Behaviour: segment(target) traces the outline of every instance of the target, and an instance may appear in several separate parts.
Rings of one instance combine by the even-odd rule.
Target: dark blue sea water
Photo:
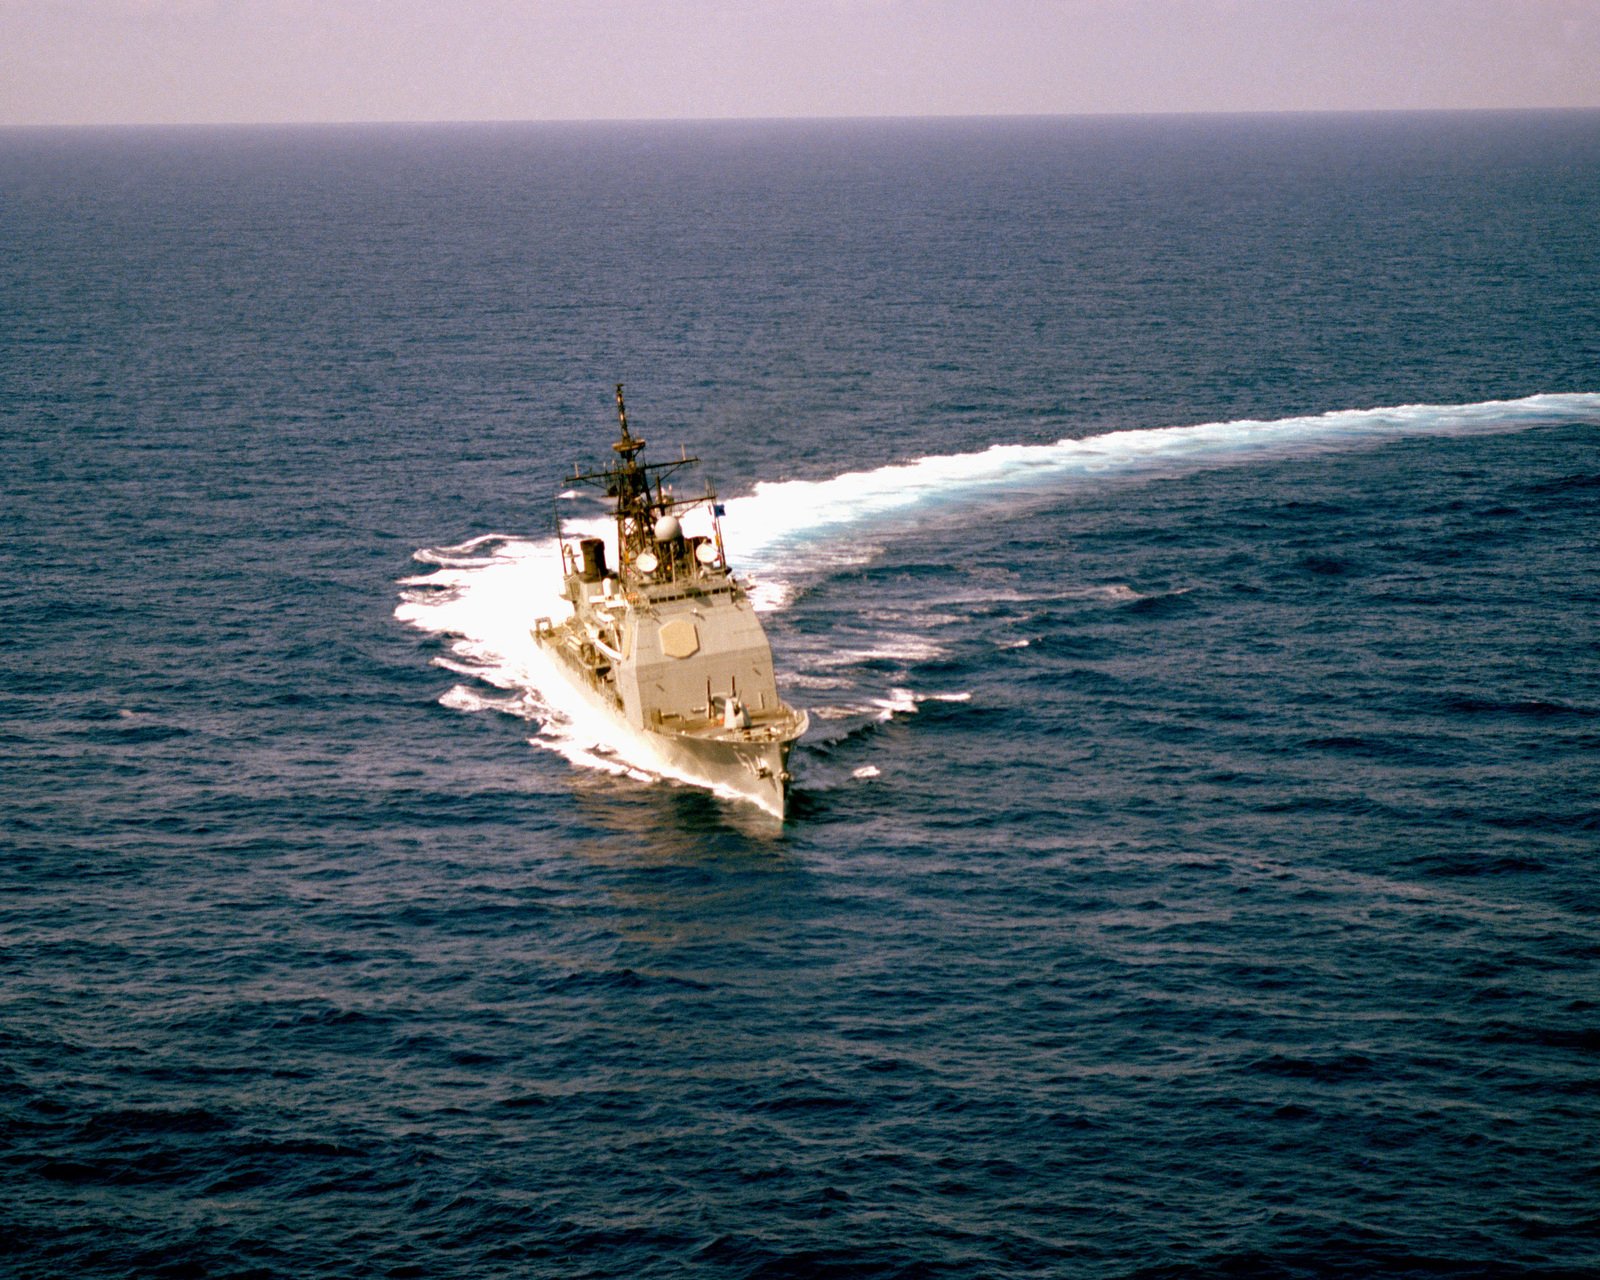
[[[0,132],[0,1272],[27,1277],[1458,1277],[1600,1276],[1600,114]],[[728,502],[731,557],[755,582],[786,690],[812,713],[790,823],[626,767],[551,712],[519,646],[542,602],[561,475],[606,453],[615,381],[653,449],[698,451]]]

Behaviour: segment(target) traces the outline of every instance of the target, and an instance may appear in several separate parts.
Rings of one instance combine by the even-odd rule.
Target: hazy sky
[[[0,123],[396,121],[1600,106],[1600,0],[448,0],[0,0]]]

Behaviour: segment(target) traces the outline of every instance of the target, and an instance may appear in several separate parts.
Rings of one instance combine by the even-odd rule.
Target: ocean
[[[1600,112],[1302,116],[0,131],[0,1274],[75,1277],[1597,1277],[1600,1257]],[[728,555],[760,604],[786,695],[811,713],[788,822],[646,770],[555,707],[530,662],[527,629],[553,596],[556,521],[585,515],[563,478],[609,454],[616,382],[654,457],[694,452],[727,505]]]

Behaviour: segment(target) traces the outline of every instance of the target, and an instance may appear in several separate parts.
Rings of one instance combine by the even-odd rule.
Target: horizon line
[[[45,130],[84,130],[306,128],[425,128],[450,126],[759,124],[888,123],[984,121],[1230,118],[1511,115],[1600,113],[1600,103],[1591,105],[1531,106],[1309,108],[1118,111],[933,113],[911,114],[851,114],[715,116],[633,116],[279,120],[188,120],[0,122],[0,131]]]

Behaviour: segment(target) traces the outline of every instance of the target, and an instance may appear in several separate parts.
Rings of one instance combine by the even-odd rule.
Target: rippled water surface
[[[1600,115],[1525,115],[0,133],[0,561],[0,1270],[24,1276],[1568,1277],[1600,1275],[1600,463]],[[785,689],[812,713],[789,824],[639,769],[555,708],[525,634],[549,602],[561,477],[606,452],[613,382],[655,452],[697,451],[727,502],[729,551],[760,601]]]

